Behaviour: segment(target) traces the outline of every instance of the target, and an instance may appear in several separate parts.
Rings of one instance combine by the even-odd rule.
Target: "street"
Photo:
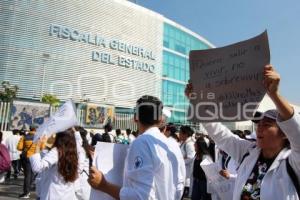
[[[0,183],[0,200],[17,200],[19,195],[22,194],[23,190],[23,182],[24,178],[25,177],[21,176],[16,180],[12,178],[8,181],[3,183]],[[32,200],[36,199],[36,196],[34,191],[33,189],[30,196]]]

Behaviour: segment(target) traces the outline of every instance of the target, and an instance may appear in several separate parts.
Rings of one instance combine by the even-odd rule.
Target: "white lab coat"
[[[79,165],[78,169],[79,175],[78,179],[75,181],[75,185],[76,199],[79,200],[89,200],[90,197],[91,187],[87,181],[88,177],[87,173],[89,172],[89,160],[83,147],[82,146],[82,140],[81,136],[79,132],[75,132],[76,145],[78,156],[79,161]]]
[[[178,178],[176,199],[181,199],[182,196],[184,191],[184,185],[186,177],[186,171],[185,164],[181,150],[179,144],[173,137],[169,137],[168,140],[169,143],[171,147],[170,149],[175,155],[177,159],[178,164]]]
[[[130,134],[128,137],[129,144],[130,144],[137,138],[132,134]]]
[[[125,162],[125,167],[123,185],[120,191],[120,200],[173,200],[177,199],[176,195],[178,194],[177,190],[179,169],[176,154],[172,151],[173,147],[169,143],[167,137],[161,133],[157,127],[150,128],[136,139],[130,146]]]
[[[182,152],[185,164],[186,170],[186,176],[185,187],[190,187],[191,182],[191,178],[193,169],[193,160],[196,152],[195,151],[194,143],[195,143],[192,138],[193,137],[189,137],[185,142],[180,145],[181,152]]]
[[[296,190],[287,172],[286,165],[286,160],[289,156],[289,162],[296,174],[300,182],[300,117],[298,113],[295,113],[291,119],[284,121],[276,120],[281,129],[287,136],[291,144],[291,149],[284,148],[278,155],[268,170],[262,181],[260,193],[260,200],[299,200],[299,198],[296,194]],[[232,156],[233,159],[240,163],[243,156],[248,152],[251,153],[244,160],[239,168],[234,190],[233,195],[233,200],[239,200],[241,197],[242,190],[253,168],[256,163],[261,151],[259,147],[253,148],[253,143],[246,140],[241,139],[237,136],[233,135],[229,129],[228,129],[220,123],[208,123],[203,125],[210,136],[216,143],[219,147]]]
[[[10,157],[12,161],[15,160],[21,159],[20,158],[20,156],[21,152],[17,150],[17,146],[20,139],[20,136],[18,135],[12,135],[10,136],[6,139],[5,144],[9,151]]]
[[[72,200],[76,199],[75,194],[75,190],[74,183],[68,182],[70,183],[65,182],[63,177],[59,174],[57,166],[58,160],[58,153],[56,148],[52,148],[42,159],[39,153],[34,154],[30,159],[31,164],[33,172],[38,173],[45,171],[48,174],[43,174],[46,175],[47,179],[44,178],[43,181],[42,185],[40,189],[40,200],[66,200],[64,199]]]

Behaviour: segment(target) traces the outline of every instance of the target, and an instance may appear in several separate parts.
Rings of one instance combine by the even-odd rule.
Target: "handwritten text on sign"
[[[190,76],[194,94],[191,99],[191,106],[189,110],[189,118],[195,121],[238,121],[247,120],[251,118],[260,101],[262,100],[265,94],[265,90],[263,86],[263,67],[270,62],[270,57],[267,32],[266,31],[258,36],[248,40],[224,47],[213,49],[190,51]]]

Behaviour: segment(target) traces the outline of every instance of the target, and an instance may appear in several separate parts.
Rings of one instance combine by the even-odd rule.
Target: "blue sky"
[[[299,60],[300,56],[300,0],[206,0],[137,0],[137,4],[155,11],[201,35],[218,47],[223,46],[253,37],[268,29],[269,40],[271,55],[271,62],[275,67],[277,71],[281,74],[281,84],[280,88],[281,94],[287,98],[292,103],[300,105],[300,64]]]

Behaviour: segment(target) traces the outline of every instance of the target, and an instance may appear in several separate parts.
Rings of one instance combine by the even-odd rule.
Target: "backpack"
[[[0,144],[0,172],[5,172],[9,170],[11,166],[11,161],[8,149],[2,144]]]
[[[109,134],[107,133],[103,133],[102,136],[102,140],[103,142],[107,142],[111,143],[112,142]]]
[[[297,177],[294,171],[289,162],[289,158],[287,158],[286,161],[286,165],[288,174],[290,177],[296,189],[298,196],[299,198],[300,192],[300,185],[298,181]]]

